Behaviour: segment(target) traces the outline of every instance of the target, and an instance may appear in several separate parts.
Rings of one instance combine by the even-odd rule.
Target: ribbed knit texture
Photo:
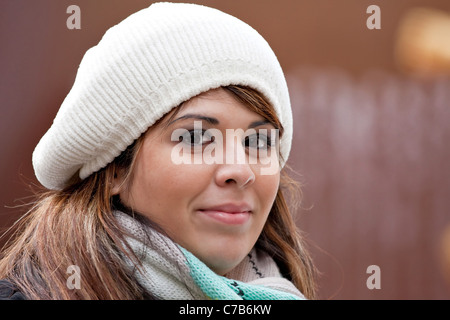
[[[63,189],[71,177],[79,171],[79,176],[83,179],[107,165],[153,124],[173,108],[201,93],[217,87],[229,85],[246,85],[260,91],[273,105],[285,130],[280,143],[280,153],[286,161],[290,151],[292,135],[292,117],[287,86],[280,64],[267,42],[252,28],[240,20],[218,10],[198,5],[174,3],[157,3],[132,15],[107,31],[99,43],[87,51],[80,64],[74,84],[59,110],[51,127],[38,144],[33,154],[33,166],[38,180],[48,189]]]

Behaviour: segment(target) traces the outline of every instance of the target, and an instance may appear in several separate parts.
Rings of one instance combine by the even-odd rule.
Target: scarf
[[[123,212],[116,211],[115,215],[119,223],[126,233],[125,237],[128,247],[140,261],[139,266],[129,258],[124,257],[127,266],[141,286],[158,299],[169,300],[203,300],[207,299],[220,300],[292,300],[305,299],[301,292],[289,281],[282,277],[276,264],[270,256],[261,250],[253,249],[236,268],[224,276],[218,275],[186,249],[178,245],[166,236],[139,222]]]

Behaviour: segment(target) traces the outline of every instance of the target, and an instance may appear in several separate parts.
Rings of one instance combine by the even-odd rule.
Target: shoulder
[[[0,300],[26,300],[25,296],[9,281],[7,280],[0,280]]]

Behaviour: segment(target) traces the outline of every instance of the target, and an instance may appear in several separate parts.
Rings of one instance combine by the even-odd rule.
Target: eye
[[[214,136],[207,134],[205,130],[189,130],[184,133],[184,134],[179,136],[179,142],[182,142],[188,144],[192,146],[201,146],[210,143],[214,141]]]
[[[265,149],[269,148],[272,144],[271,140],[268,136],[264,134],[256,133],[245,138],[245,142],[244,140],[245,147],[253,148],[258,149]]]

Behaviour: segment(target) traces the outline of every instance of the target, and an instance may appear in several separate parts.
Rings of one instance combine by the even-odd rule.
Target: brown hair
[[[142,144],[143,138],[139,138],[109,165],[83,180],[75,177],[68,187],[60,191],[46,191],[42,193],[28,212],[18,223],[18,228],[21,232],[12,237],[0,260],[0,279],[7,279],[29,299],[140,299],[151,298],[151,293],[145,292],[125,266],[124,255],[139,263],[136,257],[130,257],[130,249],[125,247],[124,234],[113,215],[114,203],[112,188],[114,178],[119,170],[124,170],[131,175],[136,157]],[[296,226],[283,193],[296,185],[286,174],[282,174],[281,184],[268,220],[258,241],[257,245],[273,256],[284,276],[290,279],[308,299],[315,298],[315,271],[310,257],[305,248],[304,241]],[[271,105],[256,91],[245,87],[231,86],[225,88],[247,106],[273,123],[282,132],[282,127]],[[67,285],[68,274],[66,269],[73,264],[80,268],[82,284],[78,290],[70,290]],[[299,195],[299,190],[295,188],[295,193]]]

